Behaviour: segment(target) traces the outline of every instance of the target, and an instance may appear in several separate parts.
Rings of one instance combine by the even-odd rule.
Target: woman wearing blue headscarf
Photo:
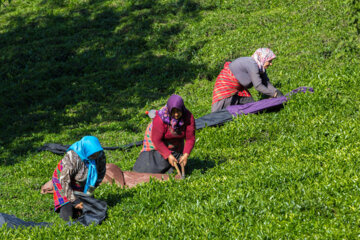
[[[53,174],[52,180],[54,188],[54,199],[55,211],[60,213],[60,217],[66,221],[68,221],[70,217],[74,217],[75,212],[82,210],[82,202],[76,196],[74,193],[79,192],[91,195],[95,188],[100,184],[104,177],[106,172],[106,157],[98,139],[93,136],[85,136],[80,141],[76,142],[69,147],[65,156],[59,163]]]

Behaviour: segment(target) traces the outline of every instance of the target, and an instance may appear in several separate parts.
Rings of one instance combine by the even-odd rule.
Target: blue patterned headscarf
[[[96,164],[95,160],[87,158],[90,156],[95,153],[103,150],[98,139],[99,138],[97,138],[93,136],[86,136],[81,139],[81,140],[76,142],[69,147],[67,151],[73,150],[74,151],[78,154],[81,159],[86,165],[88,168],[88,174],[85,187],[84,189],[84,193],[87,193],[90,186],[94,187],[98,177],[97,172]]]

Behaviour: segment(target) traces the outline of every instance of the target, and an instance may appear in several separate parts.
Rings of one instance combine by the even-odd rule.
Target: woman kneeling
[[[166,106],[156,112],[156,115],[152,122],[147,127],[143,143],[143,148],[137,160],[134,165],[133,170],[137,172],[156,173],[170,173],[174,170],[175,164],[179,164],[183,166],[187,165],[187,160],[195,144],[195,121],[191,112],[185,108],[183,100],[179,95],[172,95],[168,100]]]

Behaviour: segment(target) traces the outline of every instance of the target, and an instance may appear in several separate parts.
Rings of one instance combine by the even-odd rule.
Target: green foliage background
[[[0,212],[11,214],[28,221],[48,221],[56,225],[45,229],[1,229],[0,239],[68,239],[113,239],[117,238],[184,239],[288,239],[355,239],[360,235],[359,142],[359,114],[360,88],[358,82],[359,70],[359,14],[360,4],[358,0],[301,0],[295,1],[219,0],[14,0],[0,9]],[[198,130],[196,145],[188,164],[188,176],[184,181],[152,182],[130,189],[121,189],[116,186],[102,185],[96,191],[96,197],[105,200],[109,205],[109,218],[100,226],[66,226],[53,211],[52,195],[41,196],[39,192],[40,186],[48,180],[61,157],[50,153],[35,151],[45,143],[54,142],[71,144],[85,135],[96,135],[104,146],[117,146],[142,139],[144,130],[149,120],[144,114],[145,110],[162,107],[172,93],[183,95],[186,105],[197,118],[210,112],[212,90],[215,80],[225,61],[252,54],[258,47],[270,47],[278,57],[267,73],[272,82],[285,93],[299,86],[311,86],[316,91],[312,94],[297,94],[280,112],[244,116],[220,127]],[[108,162],[116,164],[124,170],[130,171],[141,149],[135,147],[129,151],[106,151]],[[260,99],[258,93],[252,91],[255,98]]]

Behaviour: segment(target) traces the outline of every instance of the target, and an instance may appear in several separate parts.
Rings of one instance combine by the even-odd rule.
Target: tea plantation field
[[[360,111],[360,61],[359,57],[360,37],[360,0],[238,0],[13,0],[1,2],[0,13],[0,212],[14,215],[26,221],[49,222],[54,225],[47,228],[1,228],[0,239],[356,239],[360,237]],[[277,56],[267,73],[271,82],[285,93],[301,86],[314,87],[314,93],[299,93],[292,98],[281,111],[239,117],[221,127],[209,127],[196,132],[196,145],[189,159],[186,180],[160,182],[154,181],[127,190],[113,185],[101,185],[95,192],[95,197],[108,202],[108,218],[99,226],[67,226],[53,211],[52,195],[40,195],[40,188],[51,176],[61,157],[49,152],[38,152],[36,148],[51,142],[70,144],[87,135],[98,136],[103,146],[117,146],[141,140],[149,120],[144,114],[146,110],[162,108],[171,94],[177,93],[183,97],[187,108],[198,118],[210,112],[213,85],[225,62],[241,56],[250,56],[259,47],[270,47]],[[124,170],[131,170],[140,151],[140,146],[126,151],[106,151],[107,161],[115,164]],[[253,97],[258,100],[263,98],[252,88]]]

